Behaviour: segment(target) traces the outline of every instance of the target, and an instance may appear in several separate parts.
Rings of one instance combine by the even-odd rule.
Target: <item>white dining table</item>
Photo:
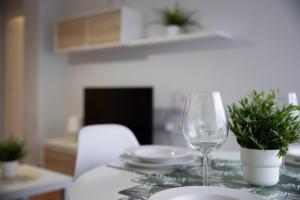
[[[0,200],[8,200],[23,199],[27,199],[33,196],[49,192],[56,191],[60,190],[61,192],[62,199],[67,199],[67,191],[72,182],[72,177],[46,169],[26,164],[21,164],[18,170],[17,176],[14,178],[6,179],[0,178]]]
[[[84,174],[77,179],[72,185],[69,191],[69,200],[82,200],[86,199],[91,200],[118,200],[123,198],[128,199],[123,195],[118,192],[120,191],[138,185],[138,183],[132,181],[133,179],[142,176],[136,173],[120,169],[114,168],[104,165],[96,168]],[[239,160],[239,152],[231,152],[217,151],[212,154],[212,157],[215,158],[235,160]],[[148,173],[152,173],[154,171],[147,169],[136,169],[136,170]],[[116,166],[125,167],[122,162],[117,162],[110,165]]]

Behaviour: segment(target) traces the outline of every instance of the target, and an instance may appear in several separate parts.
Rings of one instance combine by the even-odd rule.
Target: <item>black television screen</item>
[[[121,124],[126,126],[133,131],[137,138],[140,144],[152,144],[152,133],[153,99],[152,88],[145,88],[86,88],[84,96],[84,124],[87,125],[97,124],[114,123]]]

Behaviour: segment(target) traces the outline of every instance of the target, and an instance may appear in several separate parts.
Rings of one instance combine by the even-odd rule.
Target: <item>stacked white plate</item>
[[[289,150],[284,160],[286,163],[298,166],[300,166],[300,146],[298,143],[297,145],[293,145],[289,146]]]
[[[170,146],[154,145],[143,145],[136,148],[129,149],[123,154],[121,156],[122,161],[126,164],[137,167],[150,168],[157,168],[166,167],[170,166],[177,165],[189,164],[195,162],[197,159],[191,152],[186,149],[179,147]]]

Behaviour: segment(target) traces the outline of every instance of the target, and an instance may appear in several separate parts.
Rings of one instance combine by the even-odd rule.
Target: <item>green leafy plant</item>
[[[166,8],[158,11],[160,18],[159,24],[160,23],[166,25],[177,25],[184,28],[187,26],[196,26],[201,27],[199,26],[201,25],[192,19],[193,15],[197,12],[193,11],[187,11],[178,4],[178,1],[172,9],[169,8]]]
[[[254,90],[247,97],[243,97],[239,102],[239,105],[235,104],[228,106],[228,110],[230,119],[229,124],[230,129],[236,137],[238,142],[242,147],[250,149],[275,150],[279,149],[278,157],[284,156],[287,153],[289,144],[297,141],[300,136],[300,119],[295,114],[300,108],[300,107],[289,104],[280,106],[277,90],[273,90],[269,93],[262,92],[258,92]]]
[[[13,139],[11,139],[1,142],[0,143],[0,161],[4,162],[18,160],[23,158],[26,154],[26,152],[24,142]]]

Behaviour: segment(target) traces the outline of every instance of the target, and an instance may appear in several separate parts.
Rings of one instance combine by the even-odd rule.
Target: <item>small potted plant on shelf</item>
[[[158,11],[160,18],[159,23],[164,25],[165,27],[166,25],[166,32],[167,36],[175,36],[187,30],[188,27],[193,26],[201,27],[201,25],[192,19],[192,18],[195,13],[195,11],[187,11],[183,8],[177,3],[176,3],[173,9],[167,8]]]
[[[267,186],[275,185],[279,180],[279,172],[282,161],[282,157],[287,153],[289,144],[297,141],[300,136],[300,123],[298,117],[294,115],[295,111],[299,110],[298,106],[290,105],[279,105],[278,91],[273,90],[269,93],[254,91],[250,92],[249,97],[244,97],[239,101],[239,105],[235,104],[228,106],[228,110],[230,119],[229,124],[230,129],[236,137],[237,141],[241,147],[241,160],[243,164],[243,175],[245,180],[249,183],[254,185]]]
[[[26,154],[25,148],[24,146],[24,142],[19,141],[14,139],[9,139],[0,143],[0,160],[2,175],[3,178],[12,178],[16,176],[17,171],[19,164],[19,160],[23,158]]]

